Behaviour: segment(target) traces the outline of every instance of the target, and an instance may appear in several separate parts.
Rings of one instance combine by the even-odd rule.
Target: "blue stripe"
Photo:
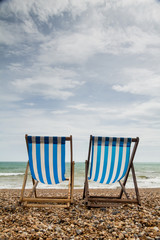
[[[62,137],[61,140],[61,164],[62,178],[63,182],[65,179],[65,137]]]
[[[101,155],[101,151],[102,137],[98,137],[97,153],[97,157],[96,170],[94,181],[97,181],[99,175],[100,163]]]
[[[109,137],[105,138],[105,148],[104,152],[105,150],[104,155],[104,161],[102,175],[100,182],[101,183],[103,183],[105,178],[107,166],[108,160],[108,150],[109,142],[109,138],[107,138]]]
[[[114,179],[112,183],[116,182],[119,176],[121,168],[122,163],[123,149],[124,138],[120,138],[119,151],[118,164],[116,174]]]
[[[53,137],[53,165],[54,177],[56,185],[58,182],[59,184],[58,174],[57,159],[57,137]]]
[[[93,162],[94,148],[94,137],[92,137],[92,150],[91,161],[90,174],[89,178],[88,179],[90,180],[92,176]]]
[[[27,136],[28,145],[30,142],[32,145],[32,136]]]
[[[44,153],[45,157],[45,166],[46,176],[47,182],[48,184],[52,184],[50,176],[49,165],[49,137],[44,137],[44,151],[45,155]]]
[[[28,149],[29,163],[31,174],[33,178],[33,179],[37,180],[35,176],[33,165],[32,152],[32,137],[30,136],[27,137],[28,143]]]
[[[116,142],[117,138],[113,138],[112,147],[111,162],[109,174],[108,178],[106,183],[109,184],[112,177],[114,168],[115,160],[116,146]]]
[[[44,181],[42,175],[41,162],[40,147],[40,137],[36,137],[36,153],[37,165],[37,169],[40,182],[44,183]]]
[[[128,138],[127,145],[126,154],[126,158],[124,170],[122,176],[119,180],[123,178],[125,175],[127,171],[129,163],[130,153],[131,139],[132,138]]]

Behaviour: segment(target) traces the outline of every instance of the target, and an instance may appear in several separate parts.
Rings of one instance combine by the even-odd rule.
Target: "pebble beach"
[[[29,208],[23,207],[18,204],[20,193],[19,189],[10,190],[8,189],[0,189],[0,240],[15,239],[37,239],[41,240],[64,239],[66,240],[73,239],[135,239],[160,240],[160,188],[156,189],[152,188],[153,189],[140,189],[141,206],[133,204],[116,205],[88,210],[86,207],[82,198],[83,190],[79,189],[74,190],[74,202],[70,209],[56,208]],[[52,195],[67,194],[67,190],[60,190],[42,189],[37,191],[39,196],[43,193],[47,196]],[[116,194],[118,190],[113,189],[111,190],[98,190],[92,189],[91,192],[94,196],[95,192],[100,195],[107,193],[107,195]],[[132,189],[127,192],[132,193]]]

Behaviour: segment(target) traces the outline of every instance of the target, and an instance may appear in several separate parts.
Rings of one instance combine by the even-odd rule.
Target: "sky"
[[[27,154],[24,136],[26,134],[40,136],[73,136],[73,157],[76,162],[86,160],[88,153],[89,136],[132,137],[139,137],[140,141],[135,162],[160,162],[160,13],[160,0],[85,0],[81,1],[69,0],[22,0],[0,0],[0,161],[27,161]]]

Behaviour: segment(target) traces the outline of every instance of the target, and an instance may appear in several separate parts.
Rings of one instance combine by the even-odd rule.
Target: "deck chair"
[[[24,203],[24,206],[33,207],[61,207],[68,208],[73,201],[74,168],[74,164],[72,154],[72,136],[68,137],[49,137],[47,136],[43,137],[35,136],[31,136],[25,135],[26,142],[28,153],[29,158],[26,169],[20,198],[20,203]],[[54,184],[52,185],[58,184],[65,180],[69,181],[68,192],[68,197],[38,197],[37,195],[36,188],[39,182],[46,184]],[[68,140],[70,144],[70,163],[71,161],[70,170],[70,176],[68,180],[65,176],[65,144]],[[33,185],[33,187],[28,196],[25,197],[25,190],[29,167],[30,169]]]
[[[88,159],[85,163],[85,178],[83,196],[84,201],[88,208],[93,207],[103,207],[107,206],[112,203],[136,203],[140,205],[140,200],[138,188],[133,162],[139,141],[139,138],[132,138],[98,137],[90,136],[89,148],[88,155]],[[121,188],[120,192],[118,196],[96,196],[90,195],[89,190],[89,184],[88,180],[103,184],[109,184],[119,182]],[[128,194],[125,186],[131,169],[136,196],[137,198],[131,199]],[[122,196],[124,192],[125,200]],[[90,162],[90,156],[91,158],[91,165]],[[88,178],[88,173],[89,173],[89,177]],[[120,180],[123,179],[123,182]],[[89,172],[90,167],[90,173]]]

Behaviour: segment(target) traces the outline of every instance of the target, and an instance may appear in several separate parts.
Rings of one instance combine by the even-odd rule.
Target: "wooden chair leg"
[[[35,185],[36,181],[36,180],[32,178],[33,187]],[[36,188],[34,188],[34,196],[37,197]]]
[[[35,194],[35,198],[36,196],[36,188],[38,184],[38,180],[37,182],[36,180],[31,191],[28,196],[30,198],[31,197],[34,192]]]
[[[89,185],[87,180],[86,185],[85,196],[84,201],[85,199],[85,204],[88,204],[89,192]]]
[[[120,180],[119,183],[121,187],[122,188],[125,195],[128,200],[129,198],[129,197],[126,191],[126,188],[125,187],[121,182]]]
[[[133,164],[133,162],[135,155],[138,145],[139,141],[139,138],[137,138],[137,141],[136,141],[134,146],[133,149],[130,160],[130,163],[126,174],[125,178],[123,182],[123,186],[125,186],[128,178],[131,167]],[[121,198],[123,193],[123,189],[122,188],[119,196]]]
[[[68,188],[68,199],[71,200],[71,179],[69,179]],[[68,209],[70,206],[70,202],[68,202],[67,205]]]
[[[140,197],[137,183],[136,178],[134,167],[132,162],[132,164],[131,168],[132,172],[133,180],[135,188],[136,195],[139,206],[140,204]]]
[[[83,199],[84,199],[86,195],[86,191],[88,179],[87,176],[88,178],[88,162],[86,159],[85,164],[85,179],[84,186],[83,195]]]
[[[73,160],[72,165],[73,165],[72,168],[72,175],[71,188],[71,203],[73,203],[73,195],[74,181],[74,167],[75,163]]]
[[[21,202],[22,202],[24,194],[26,183],[28,175],[29,163],[29,162],[28,160],[25,173],[24,178],[24,179],[21,192],[20,201]]]

